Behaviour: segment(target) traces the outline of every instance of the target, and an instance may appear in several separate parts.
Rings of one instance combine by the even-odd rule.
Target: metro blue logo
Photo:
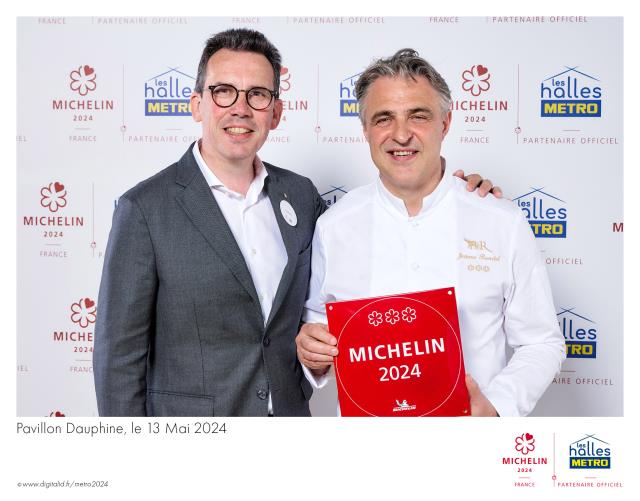
[[[602,110],[602,88],[598,85],[599,79],[580,71],[575,67],[566,67],[566,70],[561,72],[546,79],[541,83],[541,117],[600,117]]]
[[[532,191],[513,199],[524,213],[531,227],[534,234],[537,238],[566,238],[567,232],[567,209],[559,205],[567,203],[559,198],[543,191],[543,188],[532,188]]]
[[[596,358],[597,352],[597,330],[595,322],[582,315],[578,314],[573,311],[576,308],[563,308],[557,315],[559,324],[565,339],[566,351],[567,358]]]
[[[195,82],[195,78],[180,71],[176,68],[169,68],[169,70],[151,78],[145,82],[144,90],[145,92],[145,116],[191,116],[190,99]]]
[[[570,469],[611,469],[611,451],[610,444],[599,439],[593,435],[588,435],[583,438],[571,444],[569,448],[569,465]]]
[[[355,84],[358,78],[361,73],[359,73],[346,78],[340,84],[340,116],[358,116],[359,108],[355,93]]]
[[[326,192],[321,194],[321,196],[325,202],[328,208],[329,207],[335,204],[343,195],[347,193],[347,191],[343,189],[344,185],[342,186],[331,186],[332,189]]]

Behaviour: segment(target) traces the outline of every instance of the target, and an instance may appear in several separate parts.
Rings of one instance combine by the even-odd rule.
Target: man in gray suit
[[[238,29],[221,32],[208,40],[201,58],[191,103],[193,118],[202,124],[202,138],[192,145],[180,160],[121,196],[113,218],[99,293],[94,352],[94,374],[99,413],[104,416],[268,416],[310,416],[308,403],[312,390],[297,359],[294,340],[300,324],[310,272],[310,246],[316,220],[326,208],[311,180],[261,161],[257,155],[270,130],[277,128],[283,110],[278,96],[281,61],[279,52],[262,34],[252,30]]]

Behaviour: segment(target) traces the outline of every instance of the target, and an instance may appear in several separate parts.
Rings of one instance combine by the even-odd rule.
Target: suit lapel
[[[186,213],[194,225],[215,251],[220,259],[228,268],[253,299],[254,304],[262,317],[262,312],[254,284],[241,251],[212,193],[193,156],[192,145],[178,163],[177,184],[183,186],[184,190],[176,196],[176,200]]]
[[[267,324],[267,330],[278,309],[280,308],[292,281],[297,263],[298,256],[300,245],[298,237],[298,233],[297,226],[292,226],[285,221],[279,204],[284,200],[289,202],[295,209],[296,205],[291,193],[285,189],[271,169],[265,164],[269,175],[267,179],[266,189],[278,224],[286,250],[288,259],[275,295]]]

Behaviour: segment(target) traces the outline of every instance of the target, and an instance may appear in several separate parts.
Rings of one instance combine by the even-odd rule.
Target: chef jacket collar
[[[377,193],[383,207],[395,217],[399,217],[405,220],[409,220],[418,219],[426,216],[446,195],[452,185],[452,176],[446,166],[446,160],[441,156],[441,160],[443,167],[443,176],[433,192],[423,198],[422,208],[416,216],[410,217],[407,211],[404,201],[400,198],[392,194],[384,185],[379,176],[376,182]]]

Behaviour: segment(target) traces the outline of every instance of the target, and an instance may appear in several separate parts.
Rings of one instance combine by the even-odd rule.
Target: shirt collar
[[[431,209],[435,208],[440,201],[444,198],[452,184],[451,174],[447,168],[445,159],[441,157],[444,167],[444,171],[441,179],[433,192],[423,198],[422,208],[416,216],[409,217],[404,201],[400,198],[392,194],[384,185],[379,176],[376,181],[377,192],[383,206],[394,215],[399,216],[405,219],[411,219],[424,217]]]
[[[192,149],[194,157],[209,186],[213,189],[217,189],[226,193],[240,198],[244,198],[248,204],[255,203],[263,191],[265,181],[268,175],[268,173],[261,159],[256,155],[253,162],[254,176],[245,198],[240,194],[229,189],[214,173],[207,165],[199,149],[199,141],[196,141]]]

